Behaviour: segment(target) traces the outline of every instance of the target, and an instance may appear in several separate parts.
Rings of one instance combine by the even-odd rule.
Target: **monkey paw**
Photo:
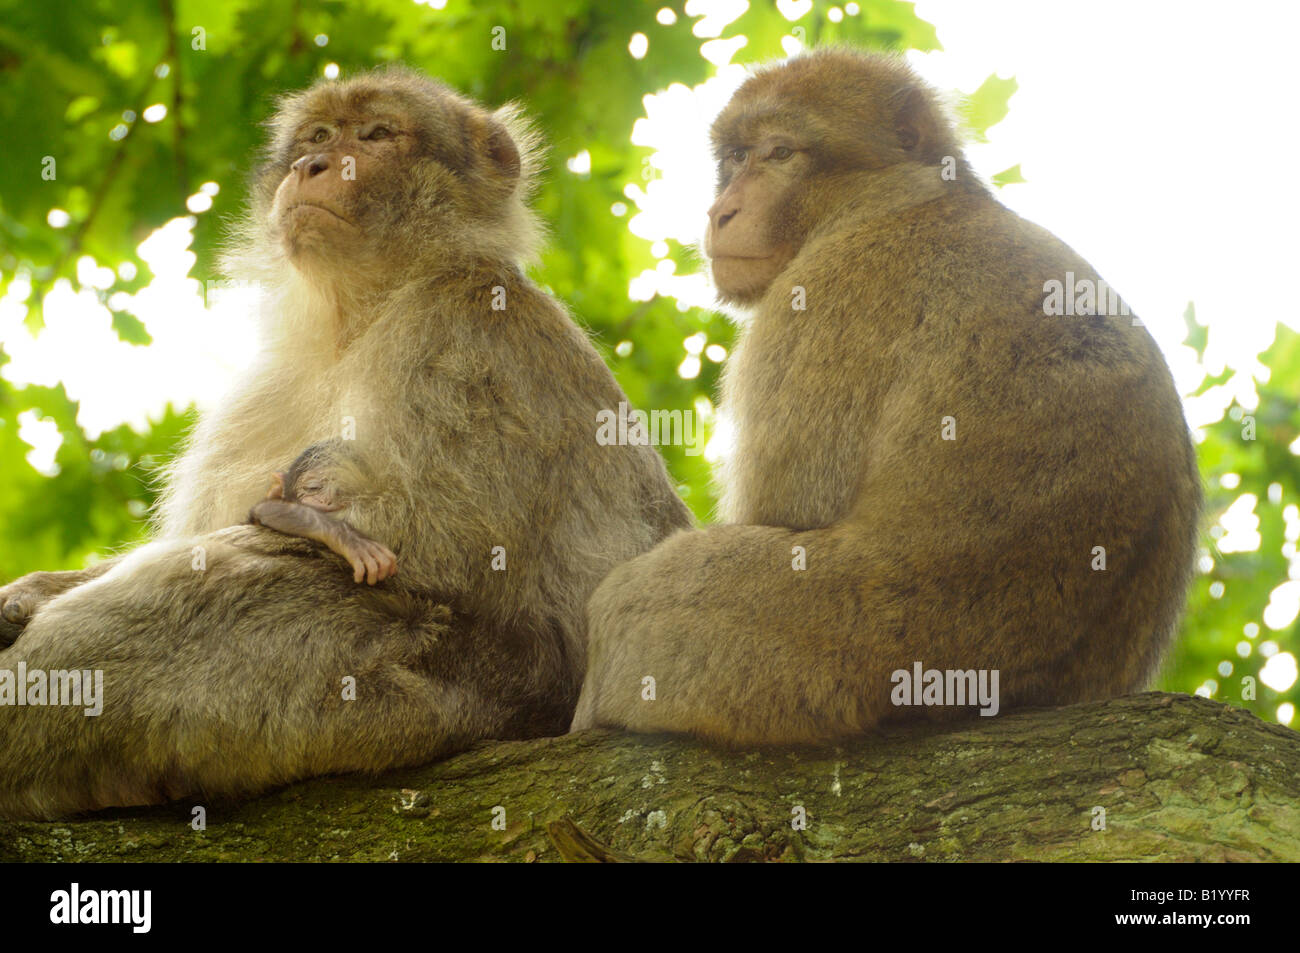
[[[59,573],[33,572],[21,577],[13,582],[0,588],[0,646],[12,643],[31,619],[40,605],[66,590],[67,586],[59,584]]]
[[[396,557],[388,548],[372,540],[364,539],[352,545],[346,555],[354,571],[354,581],[358,583],[364,581],[371,586],[397,573]]]

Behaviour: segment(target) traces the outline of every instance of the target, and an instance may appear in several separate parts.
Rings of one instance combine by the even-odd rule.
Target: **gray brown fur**
[[[561,307],[520,272],[541,234],[524,201],[537,166],[535,140],[512,107],[490,113],[418,74],[393,71],[320,85],[286,100],[272,124],[273,140],[230,261],[232,273],[265,283],[265,347],[258,363],[216,411],[204,417],[169,477],[155,541],[92,575],[26,577],[0,590],[0,600],[26,629],[0,656],[0,667],[103,669],[104,714],[87,718],[78,707],[0,709],[0,815],[48,817],[94,808],[247,793],[312,775],[418,763],[486,737],[522,737],[564,730],[585,668],[585,601],[605,573],[691,521],[653,448],[598,446],[595,415],[626,399],[594,349]],[[339,436],[345,417],[356,420],[349,458],[330,471],[357,530],[395,549],[402,572],[376,587],[356,585],[333,557],[311,543],[243,522],[271,472],[312,444]],[[319,143],[302,144],[312,117],[341,123]],[[378,115],[402,126],[392,137],[361,131]],[[358,160],[355,183],[336,176],[344,153]],[[341,214],[295,205],[296,197],[313,195]],[[491,570],[492,548],[505,547],[507,571]],[[341,700],[345,675],[357,680],[357,701]],[[298,156],[320,154],[323,166],[289,167]],[[506,310],[490,308],[496,287],[505,289]],[[190,568],[200,546],[207,569]]]
[[[737,441],[722,482],[726,524],[681,533],[612,572],[591,599],[589,670],[573,725],[693,733],[726,742],[805,742],[858,734],[897,714],[955,715],[956,709],[901,709],[891,705],[891,672],[913,668],[1000,670],[1002,707],[1067,704],[1138,690],[1150,680],[1180,619],[1195,553],[1201,492],[1192,442],[1170,374],[1151,336],[1128,317],[1048,317],[1042,312],[1045,280],[1099,276],[1072,248],[1002,206],[969,172],[937,97],[899,60],[832,49],[761,71],[742,86],[713,126],[721,176],[707,244],[721,298],[751,317],[726,368],[722,408],[734,421]],[[956,155],[957,180],[940,179],[943,156]],[[957,440],[940,440],[943,417],[956,418]],[[793,546],[806,547],[807,570],[792,570]],[[1107,571],[1091,568],[1094,546],[1106,547]],[[807,289],[807,311],[791,310],[796,286]],[[642,700],[643,677],[656,679],[657,700]],[[798,148],[779,152],[779,136],[791,136]]]

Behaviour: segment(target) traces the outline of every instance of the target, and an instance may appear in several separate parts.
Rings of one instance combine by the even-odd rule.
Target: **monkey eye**
[[[379,125],[361,137],[364,140],[377,140],[391,138],[393,134],[391,129],[386,126]]]
[[[320,143],[325,141],[329,137],[329,132],[325,127],[321,127],[316,129],[310,138],[310,141],[314,143]]]
[[[777,161],[783,161],[791,158],[795,151],[790,148],[785,146],[777,146],[769,153],[768,158]]]
[[[728,153],[727,159],[737,163],[742,163],[746,160],[748,153],[746,149],[742,148],[737,148]]]

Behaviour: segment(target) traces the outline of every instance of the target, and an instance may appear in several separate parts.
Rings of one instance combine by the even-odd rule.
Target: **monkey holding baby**
[[[227,271],[261,285],[262,354],[220,406],[202,416],[164,486],[154,541],[85,571],[30,574],[0,588],[0,672],[103,671],[103,712],[94,718],[72,705],[0,706],[0,817],[47,817],[104,807],[248,794],[308,776],[416,764],[487,738],[523,738],[564,732],[586,667],[586,599],[610,569],[692,523],[654,447],[597,444],[596,420],[627,399],[581,329],[521,270],[539,245],[540,228],[527,205],[538,167],[537,139],[514,106],[490,112],[414,71],[390,69],[319,84],[280,101],[246,215],[227,254]],[[265,499],[267,476],[295,458],[277,499]],[[330,549],[357,567],[345,572]]]

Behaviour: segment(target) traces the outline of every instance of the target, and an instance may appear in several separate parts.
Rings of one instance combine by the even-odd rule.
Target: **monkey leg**
[[[598,726],[690,733],[733,744],[813,742],[860,733],[891,717],[946,718],[974,714],[976,707],[905,708],[893,704],[896,671],[911,677],[918,662],[926,669],[999,672],[1000,708],[1052,698],[1058,704],[1127,690],[1124,650],[1102,639],[1090,650],[1088,626],[1064,610],[1050,568],[991,566],[953,556],[938,558],[876,539],[860,526],[798,531],[770,527],[730,525],[680,533],[611,572],[590,599],[588,671],[572,728]],[[1114,611],[1112,632],[1141,640],[1142,633],[1126,632],[1122,605],[1097,598],[1101,611]]]
[[[862,644],[854,629],[858,597],[838,560],[841,547],[830,531],[801,532],[762,526],[720,526],[677,534],[649,552],[614,569],[596,590],[589,603],[588,673],[572,727],[618,726],[640,731],[684,731],[731,742],[814,740],[869,724],[885,713],[876,696],[887,703],[888,691],[871,692],[872,664],[886,660]],[[799,547],[803,548],[807,568],[799,568]]]
[[[358,587],[308,543],[245,525],[198,538],[205,568],[194,569],[194,540],[143,547],[105,576],[51,601],[35,616],[21,640],[0,654],[0,816],[45,818],[109,806],[149,804],[175,798],[240,795],[314,775],[417,764],[486,736],[527,733],[527,705],[571,707],[577,677],[558,675],[557,652],[531,632],[475,627],[433,599],[408,593]],[[61,672],[102,673],[102,693],[64,705],[33,704],[32,673],[44,673],[47,703]],[[7,672],[10,690],[25,681],[26,705],[2,694]]]

